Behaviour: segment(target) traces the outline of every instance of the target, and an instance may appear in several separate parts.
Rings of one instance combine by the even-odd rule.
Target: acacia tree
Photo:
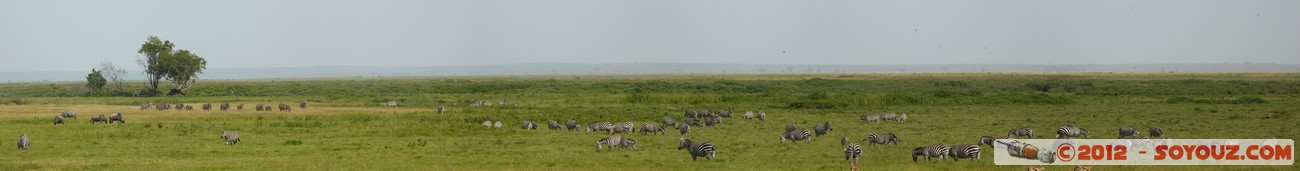
[[[182,94],[193,86],[198,77],[206,67],[206,60],[198,55],[186,50],[182,50],[174,49],[175,45],[168,41],[162,40],[155,36],[149,36],[147,40],[138,51],[143,57],[137,61],[145,70],[144,72],[147,76],[148,86],[144,95],[154,96],[159,94],[158,86],[163,79],[173,83],[171,88],[167,95]]]

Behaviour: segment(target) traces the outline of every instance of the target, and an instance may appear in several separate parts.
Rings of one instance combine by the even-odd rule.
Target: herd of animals
[[[611,135],[596,141],[597,151],[608,147],[612,150],[617,149],[629,149],[638,150],[637,141],[626,135],[634,133],[667,135],[666,130],[670,127],[675,128],[683,136],[687,136],[692,128],[710,127],[722,123],[723,119],[733,117],[732,112],[727,110],[685,109],[684,116],[680,122],[669,115],[658,121],[641,123],[639,128],[634,122],[591,122],[584,127],[587,133],[606,133]],[[994,146],[994,136],[980,136],[977,144],[936,144],[914,148],[910,153],[915,163],[920,157],[928,161],[933,158],[958,160],[963,159],[979,160],[982,146]],[[810,143],[813,136],[821,136],[834,129],[830,121],[811,126],[814,130],[800,129],[794,124],[787,124],[780,138],[782,143],[788,140],[794,142],[802,141]],[[709,160],[716,158],[717,146],[707,141],[696,141],[686,138],[681,138],[677,150],[686,150],[693,160],[703,157]],[[862,146],[846,136],[841,138],[841,146],[844,147],[845,159],[850,161],[856,170],[856,161],[862,157]],[[907,122],[907,113],[885,113],[876,115],[861,115],[858,120],[869,123],[892,122]],[[874,145],[899,144],[900,138],[896,134],[885,132],[873,132],[861,140]],[[1067,124],[1056,129],[1056,138],[1090,138],[1088,130],[1071,124]],[[154,109],[159,111],[175,109],[180,110],[193,110],[194,105],[160,103],[162,104],[145,103],[140,105],[140,110]],[[547,121],[547,129],[558,130],[579,131],[581,125],[575,119],[568,119],[562,124],[554,120]],[[107,116],[100,114],[91,118],[91,123],[117,124],[126,124],[121,112]],[[1025,127],[1010,129],[1005,138],[1034,138],[1034,129]],[[236,145],[240,140],[238,131],[222,129],[220,138],[228,145]],[[1130,138],[1147,139],[1150,137],[1140,137],[1140,132],[1136,128],[1121,126],[1117,132],[1120,138]],[[292,111],[292,106],[282,103],[274,108],[269,105],[257,104],[254,108],[258,111]],[[762,111],[755,112],[751,111],[740,114],[743,120],[767,120],[767,114]],[[76,112],[66,111],[55,116],[53,121],[55,125],[64,124],[66,118],[76,119]],[[22,134],[17,142],[18,150],[26,150],[31,146],[31,141],[27,134]],[[536,130],[540,126],[536,121],[521,121],[521,128],[527,130]],[[1153,126],[1148,129],[1148,135],[1152,137],[1160,137],[1164,135],[1159,127]],[[484,121],[483,126],[499,128],[503,125],[501,121]],[[233,107],[228,103],[219,104],[217,110],[226,111]],[[213,105],[209,103],[201,104],[201,110],[212,110]],[[1077,166],[1074,170],[1090,170],[1093,166]],[[478,106],[491,103],[476,100],[471,106]],[[439,105],[436,109],[440,115],[445,112],[444,106]],[[305,100],[299,103],[300,110],[308,106]],[[383,105],[394,108],[397,103],[391,101]],[[1042,167],[1031,166],[1026,170],[1041,170]],[[237,104],[234,110],[243,110],[243,104]],[[508,104],[503,99],[499,104]]]

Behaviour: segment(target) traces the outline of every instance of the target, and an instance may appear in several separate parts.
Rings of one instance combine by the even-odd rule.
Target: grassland
[[[1112,138],[1115,128],[1124,125],[1141,128],[1158,124],[1170,138],[1300,138],[1300,123],[1293,113],[1300,112],[1300,74],[1234,73],[1212,74],[1119,74],[1097,73],[1048,74],[968,74],[651,75],[599,76],[513,76],[233,80],[203,81],[187,95],[170,97],[107,97],[68,89],[80,83],[38,83],[0,84],[0,132],[10,144],[23,132],[34,139],[31,151],[0,150],[0,170],[547,170],[607,170],[627,168],[639,170],[847,170],[838,140],[842,135],[858,141],[871,132],[893,132],[902,137],[900,145],[866,146],[860,165],[871,170],[1012,170],[1024,167],[993,165],[988,148],[982,161],[911,162],[910,149],[935,143],[974,144],[980,135],[1003,135],[1011,128],[1029,126],[1039,131],[1040,138],[1061,124],[1072,123],[1095,131],[1093,138]],[[691,161],[686,153],[675,149],[679,135],[631,135],[640,141],[640,151],[596,151],[594,141],[608,135],[561,131],[517,129],[521,120],[621,121],[650,122],[666,116],[681,118],[681,108],[729,109],[735,111],[764,111],[770,115],[768,121],[744,121],[738,118],[726,119],[721,126],[694,128],[688,138],[717,143],[719,159]],[[263,104],[292,103],[307,99],[312,106],[290,112],[221,111],[138,111],[141,102]],[[813,143],[780,143],[778,137],[785,124],[793,123],[805,128],[828,120],[836,128],[827,135],[813,138]],[[1096,170],[1298,170],[1297,166],[1099,166]],[[871,124],[856,121],[856,115],[906,111],[910,122]],[[89,125],[89,115],[118,112],[127,116],[127,125]],[[240,130],[243,143],[226,147],[217,136],[222,128]],[[77,111],[81,117],[65,125],[52,126],[51,117],[64,110]],[[498,100],[506,98],[519,106],[467,107],[471,100]],[[490,130],[478,124],[485,120],[502,120],[506,127]],[[401,108],[379,107],[384,101],[399,101]],[[448,113],[440,116],[433,108],[446,104]],[[1268,113],[1278,114],[1279,118],[1263,118]],[[1069,170],[1065,167],[1048,167],[1052,170]]]

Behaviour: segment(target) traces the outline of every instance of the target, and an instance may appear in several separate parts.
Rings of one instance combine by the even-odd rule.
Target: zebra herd
[[[907,119],[907,113],[898,113],[891,112],[887,113],[873,115],[860,115],[859,118],[860,121],[879,123],[879,122],[884,121],[905,122]]]
[[[194,106],[195,105],[188,105],[181,103],[177,103],[173,104],[169,103],[141,103],[139,110],[143,111],[152,108],[158,111],[163,111],[175,109],[178,110],[192,111]],[[292,108],[290,104],[281,103],[274,107],[270,105],[258,104],[255,105],[255,111],[273,111],[277,109],[282,112],[291,112]],[[232,105],[229,103],[221,103],[216,106],[218,110],[223,111],[231,110]],[[212,103],[203,103],[200,108],[203,111],[210,111],[214,107]],[[307,108],[307,101],[301,101],[298,105],[301,110]],[[235,110],[242,111],[244,107],[244,104],[238,104],[233,106]]]
[[[124,125],[125,121],[121,113],[115,113],[106,117],[104,114],[100,114],[91,118],[90,121],[92,124],[99,123],[110,124],[116,122]],[[65,124],[65,118],[76,119],[77,115],[76,112],[69,111],[65,111],[55,116],[53,120],[53,124],[56,125]]]
[[[597,133],[604,133],[609,135],[596,141],[597,151],[602,150],[606,147],[610,147],[610,150],[625,149],[639,150],[636,140],[627,135],[637,133],[644,135],[667,135],[667,128],[676,128],[682,136],[688,135],[692,127],[708,127],[723,124],[723,119],[733,117],[732,112],[725,110],[716,110],[700,109],[696,110],[686,109],[681,122],[668,115],[656,122],[643,122],[638,125],[636,122],[630,121],[615,122],[605,121],[587,123],[584,128],[576,119],[567,119],[562,123],[556,120],[546,120],[547,128],[551,130],[578,131],[583,128],[584,134]],[[716,157],[714,144],[709,142],[695,142],[682,137],[678,150],[687,150],[694,160],[703,157],[710,160]],[[757,118],[761,121],[766,119],[766,113],[761,111],[756,112],[750,111],[745,113],[741,116],[748,120]],[[539,123],[529,120],[522,120],[519,127],[524,130],[537,130]],[[818,135],[822,135],[831,130],[830,123],[826,122],[817,126]],[[502,122],[489,120],[482,123],[486,128],[500,128]],[[811,131],[804,130],[799,140],[809,140],[812,135]],[[477,101],[470,105],[492,105],[484,101]],[[506,104],[507,101],[503,100],[501,104]]]

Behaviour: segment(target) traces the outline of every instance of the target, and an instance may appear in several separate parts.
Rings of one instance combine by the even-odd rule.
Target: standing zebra
[[[949,157],[950,157],[956,161],[960,158],[968,158],[976,160],[980,160],[980,148],[978,144],[964,144],[962,145],[956,145],[952,146],[948,153]]]
[[[717,116],[710,116],[712,117],[707,117],[704,119],[705,125],[706,126],[710,126],[718,124],[720,124],[722,119]]]
[[[987,145],[991,147],[993,147],[994,144],[993,143],[995,139],[996,138],[994,138],[990,136],[981,136],[979,142],[980,145]]]
[[[239,135],[237,131],[227,131],[223,129],[222,132],[222,137],[227,145],[233,145],[237,144],[240,140]]]
[[[244,105],[243,104],[239,104],[238,106],[237,104],[237,110],[242,111]]]
[[[1082,136],[1089,139],[1089,135],[1088,131],[1082,128],[1071,125],[1067,125],[1059,128],[1058,127],[1056,139],[1068,137],[1071,138],[1076,138],[1080,136]]]
[[[677,125],[677,121],[668,116],[664,116],[666,117],[663,117],[662,122],[664,126],[671,126],[676,127]]]
[[[800,130],[796,131],[793,131],[785,133],[781,136],[781,142],[784,143],[787,139],[792,141],[793,142],[802,141],[800,140],[805,141],[810,144],[811,142],[811,132],[807,130]]]
[[[892,121],[896,120],[896,119],[898,115],[896,113],[890,112],[891,113],[887,113],[883,114],[882,119],[882,120],[887,121]]]
[[[597,123],[592,123],[586,128],[587,132],[604,131],[610,131],[610,130],[613,126],[611,123],[607,122],[595,122]],[[612,134],[612,131],[609,133]]]
[[[748,111],[742,114],[742,119],[747,120],[752,120],[754,116],[754,113],[752,111]]]
[[[230,109],[230,104],[228,103],[224,103],[220,105],[220,111],[228,111],[226,110]]]
[[[932,157],[937,157],[941,160],[945,160],[950,148],[948,145],[942,144],[932,145],[923,147],[919,147],[915,148],[912,152],[912,157],[914,162],[918,161],[917,157],[920,156],[924,157],[928,162]]]
[[[204,104],[203,104],[201,109],[204,111],[209,111],[212,107],[211,103],[206,103]]]
[[[725,110],[719,110],[718,112],[720,117],[727,118],[731,118],[733,117],[732,112]]]
[[[292,109],[289,105],[282,103],[280,103],[279,106],[279,111],[283,112],[284,111],[291,111]]]
[[[387,107],[397,107],[397,102],[393,101],[389,101],[384,105]]]
[[[63,124],[64,121],[63,116],[59,115],[56,115],[53,121],[53,124],[56,125]]]
[[[579,127],[577,121],[573,119],[570,119],[566,121],[566,129],[570,131],[577,131],[578,127]]]
[[[1008,138],[1017,138],[1026,137],[1033,138],[1033,131],[1031,128],[1025,127],[1021,127],[1023,128],[1016,128],[1009,131],[1007,135]]]
[[[140,106],[140,110],[142,111],[150,108],[151,106],[151,104],[146,102],[147,103],[142,103]]]
[[[110,124],[115,121],[116,121],[120,124],[124,124],[125,122],[121,114],[122,113],[116,113],[110,116],[109,117],[108,123],[110,123]]]
[[[445,112],[445,107],[443,105],[439,105],[437,109],[437,113],[440,114],[444,114]]]
[[[301,101],[300,104],[300,109],[305,109],[307,106],[307,101],[305,100],[303,101]]]
[[[259,104],[255,105],[256,112],[257,111],[263,111],[264,109],[264,105],[262,104]]]
[[[647,132],[653,135],[657,132],[658,133],[662,135],[666,135],[666,134],[663,127],[657,124],[648,122],[647,123],[643,123],[641,129],[640,133],[643,135],[647,134]]]
[[[1134,128],[1126,126],[1121,126],[1118,130],[1119,136],[1120,138],[1129,137],[1137,137],[1140,133],[1139,131]]]
[[[679,145],[678,150],[687,149],[693,160],[697,160],[698,157],[705,157],[710,160],[715,157],[715,147],[712,142],[695,143],[690,140],[686,138],[681,138]]]
[[[527,120],[523,121],[522,122],[522,129],[529,130],[529,129],[536,130],[537,128],[537,124],[531,121],[525,121]]]
[[[1152,137],[1161,137],[1163,134],[1160,128],[1156,126],[1151,126],[1149,130],[1149,135]]]
[[[851,143],[844,149],[846,160],[851,160],[849,161],[853,162],[857,161],[860,156],[861,156],[862,150],[861,146],[857,143]]]
[[[906,113],[902,113],[896,118],[897,122],[905,122],[907,120],[907,116]]]
[[[826,122],[823,124],[814,126],[815,135],[818,136],[826,134],[827,132],[832,130],[831,123],[832,122]]]
[[[694,110],[687,108],[686,110],[685,108],[684,116],[687,118],[696,118],[697,114]]]
[[[870,134],[863,140],[870,140],[871,145],[878,144],[886,145],[890,142],[892,142],[896,145],[898,144],[899,140],[895,134],[891,133],[878,133],[874,132]]]
[[[610,132],[613,133],[630,133],[632,132],[634,127],[634,123],[630,122],[622,122],[624,123],[619,123],[610,128]]]
[[[624,138],[619,134],[612,134],[610,136],[597,141],[598,152],[601,148],[602,150],[604,146],[610,146],[610,151],[614,150],[623,144],[622,142]]]
[[[761,121],[765,120],[766,116],[765,112],[759,111],[761,112],[758,112],[757,118]]]
[[[92,117],[91,120],[92,124],[97,123],[103,122],[103,123],[107,124],[108,122],[108,118],[101,114],[100,115]]]
[[[76,113],[74,112],[69,111],[65,111],[60,114],[60,115],[65,118],[70,118],[75,119],[76,117]]]
[[[30,146],[30,140],[26,134],[22,134],[18,140],[17,141],[17,146],[19,150],[27,150]]]
[[[690,125],[686,124],[681,124],[683,125],[679,125],[679,127],[678,127],[680,135],[684,135],[683,136],[688,134],[690,127]]]
[[[684,122],[684,124],[686,124],[694,126],[704,126],[700,119],[696,118],[686,118]]]
[[[548,123],[548,129],[554,130],[558,130],[562,128],[562,127],[557,121],[553,120],[549,120]]]

